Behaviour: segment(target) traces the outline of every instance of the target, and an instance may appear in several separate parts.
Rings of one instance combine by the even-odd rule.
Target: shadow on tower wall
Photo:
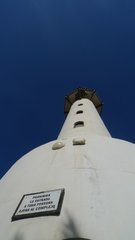
[[[80,239],[85,240],[92,240],[90,239],[83,238],[83,236],[82,235],[79,228],[79,224],[77,224],[73,218],[73,216],[72,218],[68,212],[67,210],[66,212],[66,218],[67,220],[65,224],[64,222],[63,230],[62,234],[63,238],[62,240],[80,240],[78,239],[82,240]]]

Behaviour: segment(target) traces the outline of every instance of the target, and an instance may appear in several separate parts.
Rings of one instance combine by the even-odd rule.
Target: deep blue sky
[[[23,155],[32,149],[46,142],[56,139],[64,120],[63,108],[65,95],[74,89],[79,86],[92,88],[96,89],[104,104],[104,108],[102,113],[102,117],[106,125],[113,137],[120,138],[135,143],[135,45],[135,0],[24,0],[20,1],[16,0],[0,0],[0,113],[0,178],[6,172],[13,163]]]

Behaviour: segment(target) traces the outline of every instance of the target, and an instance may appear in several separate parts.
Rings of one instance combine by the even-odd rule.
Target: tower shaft
[[[83,98],[82,99],[75,101],[71,107],[67,117],[64,124],[58,137],[59,138],[79,137],[91,136],[92,137],[93,135],[106,136],[110,137],[110,134],[107,129],[99,115],[93,103],[89,99]]]
[[[30,152],[17,161],[1,180],[0,185],[0,239],[5,240],[36,240],[55,240],[121,240],[135,239],[135,232],[134,228],[135,216],[134,210],[135,200],[135,148],[134,144],[110,137],[110,135],[99,115],[102,109],[102,103],[96,94],[94,90],[84,89],[77,89],[66,97],[65,106],[65,111],[68,115],[57,139],[41,146]]]

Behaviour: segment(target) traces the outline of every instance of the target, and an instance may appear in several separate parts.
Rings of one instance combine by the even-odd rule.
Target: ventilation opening
[[[66,239],[63,240],[89,240],[91,239],[79,238],[70,238]]]
[[[83,112],[84,111],[80,110],[75,113],[77,114],[82,114]]]
[[[84,122],[82,121],[77,121],[79,122],[75,122],[74,127],[75,128],[79,127],[83,127],[84,126]]]
[[[82,106],[84,104],[81,103],[79,104],[78,105],[78,106]]]

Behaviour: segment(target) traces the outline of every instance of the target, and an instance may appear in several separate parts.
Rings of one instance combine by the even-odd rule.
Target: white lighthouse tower
[[[57,139],[39,147],[24,156],[18,161],[14,165],[1,180],[0,185],[0,240],[69,240],[73,239],[94,240],[135,240],[135,145],[128,142],[112,138],[109,133],[99,115],[102,108],[102,104],[96,93],[92,90],[79,88],[67,96],[65,102],[65,111],[68,115],[60,133]]]

